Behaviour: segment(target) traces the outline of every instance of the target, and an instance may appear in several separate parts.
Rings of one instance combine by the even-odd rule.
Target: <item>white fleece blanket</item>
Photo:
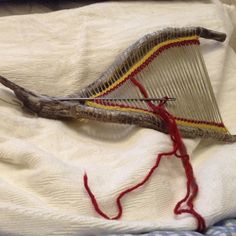
[[[134,233],[157,230],[168,230],[195,229],[196,223],[192,216],[186,214],[176,217],[173,212],[174,205],[185,195],[185,176],[180,161],[173,158],[163,159],[159,167],[149,182],[142,188],[126,196],[123,200],[124,212],[121,220],[114,221],[104,220],[96,214],[83,187],[83,176],[85,169],[88,174],[90,185],[104,211],[111,216],[116,214],[115,200],[118,193],[143,179],[155,161],[157,153],[171,149],[171,143],[167,135],[152,130],[133,127],[116,127],[95,122],[63,122],[36,117],[22,110],[18,104],[13,93],[1,85],[0,94],[0,235],[97,235],[103,233]],[[116,55],[145,34],[169,26],[201,26],[227,33],[228,38],[224,44],[202,39],[201,48],[224,121],[232,133],[236,134],[236,55],[231,46],[236,44],[230,37],[234,32],[235,7],[230,5],[224,6],[217,2],[145,2],[100,3],[80,8],[50,13],[0,17],[0,74],[25,87],[44,94],[55,95],[65,95],[74,92],[98,78],[114,59]],[[211,141],[189,140],[185,139],[199,187],[199,194],[195,202],[196,210],[203,215],[208,226],[223,218],[236,216],[236,144],[224,144]]]

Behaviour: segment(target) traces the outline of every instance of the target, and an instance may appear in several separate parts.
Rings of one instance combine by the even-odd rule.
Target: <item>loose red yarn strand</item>
[[[187,179],[187,192],[185,197],[179,202],[177,204],[174,210],[174,214],[188,213],[192,214],[197,220],[198,224],[198,228],[197,226],[198,231],[204,231],[206,227],[205,222],[205,221],[201,215],[196,212],[193,208],[193,201],[196,197],[198,192],[198,187],[195,180],[192,167],[190,162],[189,159],[185,146],[182,141],[181,136],[177,127],[175,120],[175,118],[170,114],[161,106],[162,104],[158,106],[156,106],[150,102],[148,104],[150,108],[151,108],[164,120],[168,127],[168,130],[171,136],[172,141],[176,144],[177,144],[180,154],[179,156],[176,151],[175,155],[179,158],[181,158]],[[137,86],[144,97],[148,97],[146,90],[144,88],[140,82],[133,78],[131,78],[131,81]],[[189,209],[180,210],[181,205],[186,201],[187,199],[187,204],[190,209],[188,210]],[[192,190],[192,195],[191,192],[191,188]]]
[[[196,219],[198,223],[197,230],[200,231],[204,231],[206,227],[205,222],[202,216],[195,211],[193,207],[193,202],[197,195],[198,191],[198,187],[195,180],[192,167],[184,144],[183,143],[178,129],[176,124],[175,119],[172,115],[167,112],[163,106],[165,102],[163,101],[157,106],[151,102],[147,102],[148,106],[159,116],[165,121],[173,143],[173,150],[169,152],[165,153],[160,153],[157,157],[156,162],[145,177],[141,182],[121,192],[116,199],[116,203],[118,210],[117,216],[111,217],[107,216],[100,208],[97,202],[96,198],[90,189],[88,182],[88,178],[86,172],[84,175],[84,186],[90,198],[96,212],[101,216],[106,219],[114,220],[119,219],[122,215],[123,210],[121,200],[125,195],[131,192],[144,185],[150,178],[159,165],[160,161],[163,156],[168,156],[175,155],[176,157],[181,159],[185,172],[187,180],[186,184],[187,190],[185,197],[177,203],[174,209],[174,213],[178,215],[184,213],[188,213],[193,215]],[[132,83],[137,86],[145,98],[148,98],[148,95],[145,89],[140,82],[133,78],[131,78]],[[182,203],[186,203],[189,209],[181,209]],[[176,152],[179,151],[179,154]]]
[[[88,178],[86,172],[84,175],[84,185],[86,190],[89,195],[93,205],[97,213],[103,217],[107,219],[113,220],[118,219],[121,217],[123,211],[121,203],[121,199],[127,194],[142,186],[148,181],[155,170],[159,165],[160,161],[163,156],[169,156],[174,155],[174,154],[176,150],[175,148],[174,150],[168,153],[162,153],[158,154],[158,156],[155,165],[150,169],[148,173],[143,180],[139,183],[121,192],[118,196],[116,200],[118,210],[118,214],[116,216],[112,217],[108,217],[99,207],[97,201],[95,197],[91,191],[88,185]]]
[[[84,175],[84,186],[86,190],[89,195],[93,205],[97,213],[106,219],[110,219],[99,207],[96,199],[94,195],[91,191],[88,184],[88,178],[86,172]]]

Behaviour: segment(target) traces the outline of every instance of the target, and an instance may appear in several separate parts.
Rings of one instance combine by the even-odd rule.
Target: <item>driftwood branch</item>
[[[96,108],[85,104],[87,102],[75,99],[79,97],[90,97],[91,91],[96,91],[109,85],[109,79],[113,76],[114,78],[115,68],[119,68],[121,73],[125,73],[126,68],[125,64],[127,60],[133,61],[135,63],[134,56],[137,51],[149,47],[145,46],[149,43],[153,45],[153,43],[157,44],[170,38],[183,37],[192,33],[204,38],[213,39],[219,41],[224,41],[226,36],[225,34],[198,27],[191,27],[193,28],[173,29],[172,28],[144,36],[130,47],[120,56],[114,62],[109,69],[109,73],[105,73],[97,80],[86,88],[82,89],[76,94],[64,98],[56,97],[52,97],[32,92],[20,86],[1,76],[0,77],[0,82],[14,92],[16,96],[24,105],[28,109],[39,116],[52,119],[85,119],[96,120],[104,122],[108,122],[139,125],[138,126],[154,129],[163,132],[167,132],[166,128],[162,120],[154,114],[150,114],[139,112],[132,112],[119,110],[109,110],[109,112],[104,108]],[[236,141],[236,138],[228,133],[224,134],[215,133],[209,130],[187,126],[183,126],[179,125],[180,132],[185,137],[196,138],[194,137],[210,138],[230,142]],[[141,52],[138,54],[146,53],[145,51]]]

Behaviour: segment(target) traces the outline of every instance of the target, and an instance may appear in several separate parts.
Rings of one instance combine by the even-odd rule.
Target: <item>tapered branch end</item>
[[[197,27],[197,35],[198,35],[203,38],[215,40],[220,42],[224,42],[227,36],[225,33],[220,32],[212,30],[207,29],[202,27]]]

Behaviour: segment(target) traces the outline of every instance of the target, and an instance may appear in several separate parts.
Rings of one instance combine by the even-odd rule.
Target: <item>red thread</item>
[[[161,101],[158,106],[154,104],[150,101],[146,102],[150,108],[159,116],[160,116],[165,123],[169,132],[171,139],[173,143],[173,150],[169,152],[165,153],[161,153],[157,155],[156,162],[145,177],[141,182],[123,191],[119,194],[116,200],[116,204],[118,209],[118,212],[116,216],[112,217],[107,216],[100,208],[94,195],[90,189],[88,183],[88,178],[85,172],[84,179],[84,186],[90,198],[96,212],[100,215],[106,219],[114,220],[119,219],[122,215],[123,210],[121,200],[124,196],[142,186],[149,180],[152,175],[159,165],[160,161],[163,156],[168,156],[175,155],[176,157],[181,159],[183,167],[184,167],[187,180],[186,185],[187,191],[185,197],[177,203],[174,209],[174,213],[178,215],[184,213],[188,213],[192,215],[197,221],[197,230],[201,232],[205,230],[206,227],[204,218],[194,209],[193,201],[194,201],[197,195],[198,191],[198,186],[194,177],[193,170],[184,144],[175,121],[175,117],[168,113],[164,107],[165,101]],[[148,98],[147,92],[140,82],[134,78],[130,78],[133,84],[137,86],[144,97]],[[187,208],[181,208],[184,203],[186,204]]]
[[[211,121],[198,120],[188,119],[178,117],[174,117],[175,119],[175,120],[187,122],[192,123],[199,124],[203,124],[215,126],[223,128],[225,128],[224,124],[223,123],[219,123]],[[122,104],[119,104],[113,103],[109,101],[107,103],[107,100],[105,105],[110,106],[116,106],[114,107],[137,109],[141,111],[145,111],[150,112],[154,114],[156,114],[156,112],[155,111],[151,112],[150,110],[141,108],[138,108],[134,106]],[[94,99],[93,102],[99,104],[104,105],[104,103],[103,101]]]
[[[189,160],[189,155],[188,155],[177,126],[175,119],[171,114],[167,112],[163,106],[163,102],[156,106],[152,103],[148,102],[149,107],[154,111],[164,120],[167,127],[170,135],[173,142],[173,145],[177,147],[177,149],[174,153],[176,157],[181,158],[187,179],[187,192],[184,198],[176,204],[174,211],[175,214],[179,214],[186,213],[192,214],[196,219],[198,223],[198,228],[197,226],[198,231],[204,231],[206,227],[205,222],[202,216],[195,211],[193,204],[193,202],[197,195],[198,191],[198,186],[194,177],[193,170],[191,164]],[[131,77],[131,80],[139,89],[142,94],[146,99],[148,97],[147,93],[145,89],[139,81]],[[189,209],[181,209],[181,206],[185,201]],[[179,154],[176,152],[179,151]]]
[[[151,55],[137,68],[122,81],[118,84],[120,85],[122,84],[129,79],[131,78],[129,77],[133,77],[136,75],[142,70],[150,64],[155,58],[156,57],[161,53],[169,48],[174,47],[183,46],[193,44],[199,44],[199,40],[198,39],[194,39],[192,40],[184,40],[181,42],[176,42],[170,43],[159,48]],[[98,97],[106,95],[117,88],[119,86],[117,85],[116,85]]]
[[[174,116],[175,119],[180,121],[184,121],[197,124],[203,124],[215,126],[225,128],[224,124],[223,123],[219,123],[212,121],[199,120],[187,119],[179,117]],[[154,110],[153,112],[149,111],[151,110],[140,108],[138,108],[134,106],[122,104],[113,103],[109,101],[106,101],[106,106],[110,106],[124,108],[132,108],[137,109],[141,111],[146,111],[151,112],[151,113],[155,114]],[[103,105],[104,104],[102,100],[98,100],[94,99],[93,102]]]
[[[118,196],[116,200],[117,207],[118,209],[118,213],[116,216],[112,217],[108,217],[99,207],[97,201],[95,197],[91,191],[88,185],[88,178],[86,172],[84,175],[84,185],[86,190],[90,197],[92,203],[96,212],[103,217],[107,219],[113,220],[118,219],[121,217],[123,211],[121,203],[121,199],[127,194],[144,185],[149,179],[159,165],[160,161],[163,156],[169,156],[174,154],[176,150],[175,149],[174,147],[173,151],[172,151],[168,153],[159,153],[155,164],[149,171],[145,178],[139,183],[121,192]]]

